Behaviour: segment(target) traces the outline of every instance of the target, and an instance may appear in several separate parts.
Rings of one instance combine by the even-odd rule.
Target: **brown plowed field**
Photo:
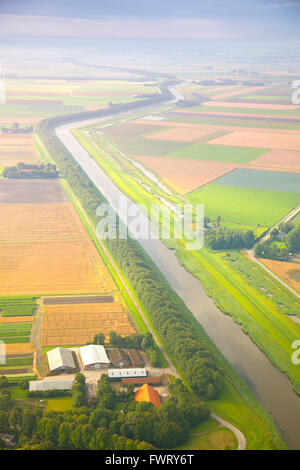
[[[281,169],[300,170],[300,152],[295,151],[283,150],[271,150],[271,151],[251,161],[251,165],[265,166],[270,167],[277,167]]]
[[[0,204],[14,204],[55,203],[70,201],[67,196],[58,180],[50,180],[10,179],[0,179]]]
[[[121,305],[117,303],[102,304],[43,305],[43,315],[41,337],[41,345],[46,346],[73,345],[85,344],[89,341],[92,341],[95,334],[101,332],[105,334],[107,340],[111,330],[122,335],[128,335],[135,332],[127,314],[123,309]]]
[[[268,134],[252,132],[248,133],[237,131],[212,140],[208,143],[210,144],[251,147],[258,148],[290,150],[300,150],[300,134],[296,135],[288,135],[273,133]]]
[[[260,261],[282,279],[292,286],[296,291],[300,292],[300,266],[295,263],[263,259],[261,257]]]
[[[147,136],[148,139],[163,140],[169,140],[183,142],[189,142],[214,133],[217,127],[213,126],[179,126],[171,129],[153,134]]]
[[[227,108],[225,107],[236,108],[263,109],[284,110],[295,110],[299,108],[299,106],[293,105],[281,104],[257,103],[247,103],[247,105],[244,103],[225,101],[208,101],[201,104],[208,106],[217,106]]]
[[[138,156],[134,155],[133,158],[139,161],[155,172],[159,176],[164,179],[166,183],[176,191],[182,194],[189,192],[213,180],[238,167],[238,165],[226,162],[207,161],[191,159],[190,160],[177,158],[175,159],[164,157],[156,157]]]

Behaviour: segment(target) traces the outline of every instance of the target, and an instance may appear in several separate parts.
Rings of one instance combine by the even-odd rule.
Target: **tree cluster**
[[[135,402],[132,384],[123,391],[116,391],[111,385],[107,375],[102,374],[100,381],[95,402],[87,406],[78,406],[64,412],[47,411],[39,406],[19,406],[17,401],[10,400],[9,406],[5,405],[0,401],[0,439],[2,433],[8,433],[16,437],[18,449],[26,450],[65,449],[120,450],[149,450],[155,447],[168,448],[182,444],[187,438],[191,427],[208,418],[210,411],[203,403],[178,380],[170,386],[170,398],[162,403],[160,409],[149,402]],[[0,389],[1,395],[9,391],[9,384],[5,381]],[[84,380],[79,373],[76,378],[76,385],[84,385]],[[0,447],[6,447],[1,440]]]
[[[251,248],[254,244],[255,238],[252,230],[231,230],[225,227],[222,227],[216,230],[207,230],[205,234],[205,242],[208,247],[215,250],[232,249]]]
[[[60,175],[55,165],[50,163],[44,164],[27,164],[23,162],[19,162],[17,165],[9,167],[4,168],[2,175],[7,178],[17,178],[26,179],[31,178],[56,178]]]

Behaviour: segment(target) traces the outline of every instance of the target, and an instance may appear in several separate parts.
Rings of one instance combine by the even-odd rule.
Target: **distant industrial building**
[[[162,406],[161,405],[160,395],[159,394],[154,388],[147,384],[145,384],[137,390],[134,397],[135,401],[140,402],[150,402],[154,405],[158,407]]]
[[[118,380],[123,378],[136,377],[145,377],[147,376],[147,372],[145,368],[135,368],[133,369],[108,369],[108,377],[112,380]]]
[[[47,352],[47,356],[49,365],[50,372],[75,372],[76,368],[72,352],[68,349],[59,347]]]
[[[105,348],[101,345],[89,345],[79,348],[82,364],[84,369],[88,370],[95,369],[106,368],[110,365],[110,361],[106,353]]]
[[[70,390],[73,384],[73,380],[40,380],[38,381],[30,381],[29,384],[29,391],[38,391],[57,390]]]

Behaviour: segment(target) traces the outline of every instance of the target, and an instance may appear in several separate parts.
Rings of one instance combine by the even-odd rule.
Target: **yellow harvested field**
[[[300,150],[300,134],[296,135],[271,133],[265,134],[266,133],[248,132],[249,133],[237,131],[209,141],[209,144],[219,145],[240,146],[259,148],[273,149],[292,150]]]
[[[300,264],[297,263],[278,261],[267,259],[262,259],[261,257],[260,261],[268,268],[285,281],[293,288],[300,293]]]
[[[169,140],[183,142],[190,142],[194,140],[208,135],[212,133],[216,130],[216,126],[203,126],[191,125],[189,126],[177,126],[171,129],[146,136],[147,139],[162,140]]]
[[[206,106],[210,106],[215,107],[213,106],[236,108],[262,109],[287,110],[295,110],[299,108],[299,106],[293,105],[278,104],[258,103],[241,103],[237,102],[221,101],[208,101],[203,103],[202,104]]]
[[[93,339],[95,334],[101,332],[105,334],[107,340],[110,332],[114,330],[117,334],[124,335],[135,333],[134,329],[128,315],[123,309],[122,305],[118,303],[101,303],[95,304],[89,303],[86,304],[43,305],[43,314],[41,336],[41,345],[46,346],[73,345],[85,344]]]
[[[180,194],[184,194],[193,190],[229,172],[238,167],[238,165],[227,162],[208,161],[191,159],[187,162],[187,160],[178,158],[174,159],[165,157],[158,157],[138,156],[134,155],[133,158],[139,161],[149,168],[162,178],[164,182]]]
[[[12,323],[16,323],[33,322],[34,320],[34,316],[16,316],[12,317],[0,317],[0,324]]]
[[[107,293],[118,289],[117,288],[91,240],[78,240],[48,241],[44,240],[31,242],[0,242],[0,296],[17,295],[75,294],[82,293]]]
[[[11,204],[0,205],[0,295],[4,296],[9,295],[65,294],[106,293],[118,290],[110,274],[102,260],[95,246],[89,237],[76,211],[70,203],[36,204]]]
[[[30,343],[13,343],[11,344],[7,344],[5,345],[6,349],[6,354],[8,355],[15,354],[19,354],[23,353],[25,354],[34,352],[34,346]]]
[[[4,241],[31,240],[35,239],[40,240],[52,240],[87,239],[88,235],[75,209],[71,203],[43,203],[39,204],[0,204],[0,241]]]

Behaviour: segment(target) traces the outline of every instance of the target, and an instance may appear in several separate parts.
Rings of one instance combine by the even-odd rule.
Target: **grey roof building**
[[[72,352],[68,349],[59,347],[47,352],[47,356],[50,370],[50,372],[56,371],[60,372],[71,371],[75,371],[75,365]]]

